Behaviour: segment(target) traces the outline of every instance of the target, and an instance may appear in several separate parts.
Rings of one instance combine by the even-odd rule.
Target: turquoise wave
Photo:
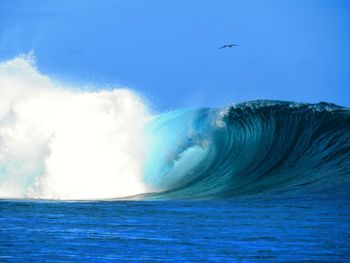
[[[299,103],[279,101],[257,100],[223,108],[208,108],[180,110],[162,114],[150,122],[147,128],[148,148],[144,179],[152,190],[151,198],[222,198],[263,193],[308,193],[313,192],[350,193],[350,109],[323,102],[317,104]]]

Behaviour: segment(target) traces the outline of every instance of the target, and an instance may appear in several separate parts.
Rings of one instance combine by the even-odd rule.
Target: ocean
[[[40,74],[28,58],[19,57],[0,64],[0,244],[0,262],[41,262],[132,261],[151,262],[155,261],[182,262],[240,262],[301,261],[350,262],[350,109],[330,103],[302,103],[272,100],[255,100],[222,107],[183,109],[157,114],[151,112],[139,96],[126,89],[88,90],[58,86],[47,77]]]
[[[1,216],[0,223],[0,262],[7,262],[115,262],[288,262],[292,261],[327,262],[350,262],[350,209],[349,198],[330,198],[326,196],[308,196],[299,198],[257,197],[204,201],[107,201],[101,202],[13,201],[0,201]]]

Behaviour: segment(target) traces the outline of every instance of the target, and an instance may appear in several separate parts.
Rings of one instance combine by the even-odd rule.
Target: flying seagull
[[[231,48],[235,46],[240,46],[237,44],[227,44],[218,49]]]

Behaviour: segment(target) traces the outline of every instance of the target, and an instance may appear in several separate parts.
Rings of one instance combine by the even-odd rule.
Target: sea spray
[[[38,72],[32,55],[18,57],[0,64],[0,198],[33,198],[56,199],[102,199],[123,197],[142,193],[147,191],[142,177],[145,149],[143,131],[144,125],[150,117],[147,108],[141,98],[129,90],[124,89],[85,91],[78,87],[66,87],[57,84],[48,77]]]

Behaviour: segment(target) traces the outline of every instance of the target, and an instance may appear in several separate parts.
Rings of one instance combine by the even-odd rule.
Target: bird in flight
[[[235,46],[240,46],[237,44],[227,44],[218,49],[231,48]]]

